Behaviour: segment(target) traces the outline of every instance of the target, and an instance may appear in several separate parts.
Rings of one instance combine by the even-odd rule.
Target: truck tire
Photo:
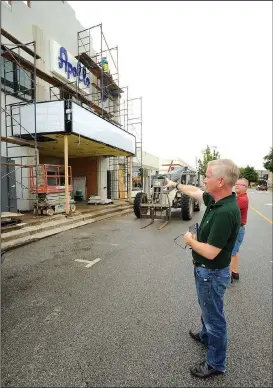
[[[182,219],[187,221],[192,219],[193,211],[194,206],[192,198],[186,195],[183,195],[181,201],[181,215]]]
[[[147,203],[147,195],[145,193],[141,192],[140,192],[136,194],[134,201],[134,213],[137,218],[140,218],[141,216],[141,211],[140,207],[141,203]]]

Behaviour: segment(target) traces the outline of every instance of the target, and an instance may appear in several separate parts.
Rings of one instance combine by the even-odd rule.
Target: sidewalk
[[[22,221],[24,225],[22,228],[10,231],[1,230],[1,249],[6,251],[11,249],[16,248],[52,235],[60,233],[68,230],[113,217],[117,216],[121,216],[132,213],[132,205],[126,201],[115,201],[114,204],[108,205],[78,205],[77,210],[71,217],[67,217],[63,214],[58,214],[51,217],[47,216],[40,216],[36,217],[31,214],[27,214],[22,217]]]

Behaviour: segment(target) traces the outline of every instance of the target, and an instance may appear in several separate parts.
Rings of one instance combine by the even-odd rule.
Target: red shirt
[[[241,225],[245,225],[247,221],[247,217],[249,202],[248,198],[247,193],[243,193],[237,196],[237,201],[241,214]]]

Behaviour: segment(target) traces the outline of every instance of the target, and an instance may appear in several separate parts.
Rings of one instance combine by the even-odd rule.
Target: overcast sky
[[[144,2],[140,1],[69,1],[75,10],[77,18],[87,28],[102,22],[104,32],[110,48],[118,45],[119,61],[120,85],[128,85],[131,98],[143,96],[143,146],[145,150],[161,157],[179,157],[191,164],[195,165],[195,157],[199,157],[206,145],[216,146],[222,157],[233,159],[240,167],[249,164],[262,169],[263,158],[272,144],[272,1],[197,2],[177,1]]]

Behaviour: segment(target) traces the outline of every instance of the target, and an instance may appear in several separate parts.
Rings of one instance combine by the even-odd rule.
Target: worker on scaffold
[[[103,57],[101,63],[102,69],[103,67],[103,72],[108,74],[109,72],[109,66],[108,61],[106,57]]]

